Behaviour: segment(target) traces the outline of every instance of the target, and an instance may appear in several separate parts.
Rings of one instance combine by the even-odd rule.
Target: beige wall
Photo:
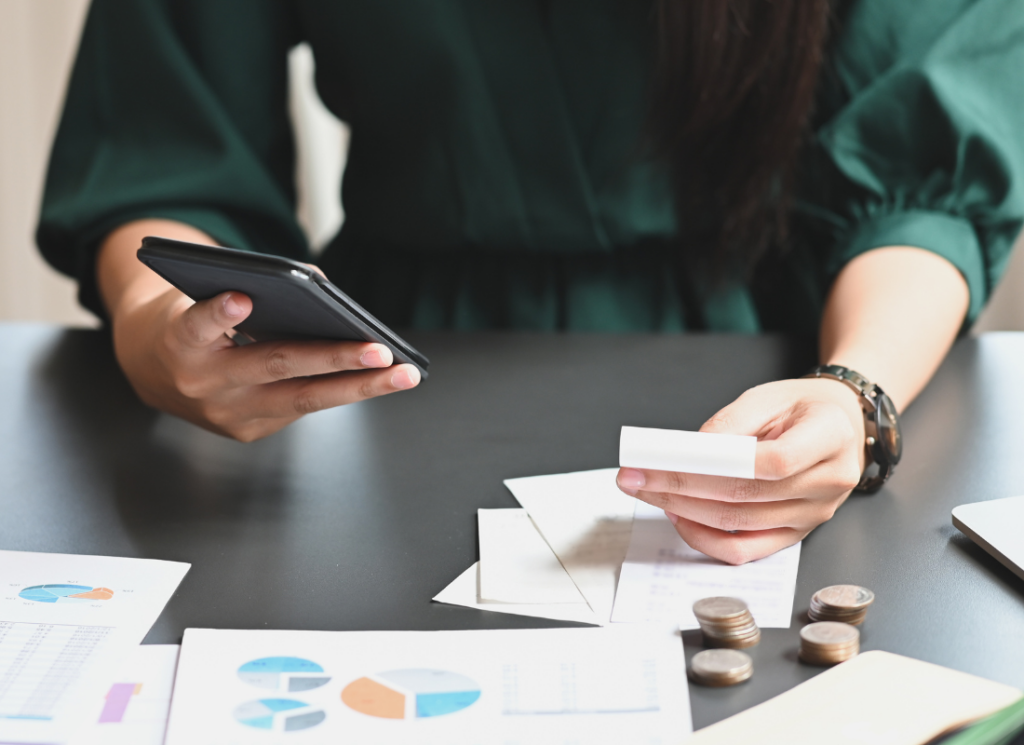
[[[74,283],[53,271],[39,257],[34,246],[33,235],[47,156],[87,0],[0,0],[0,320],[39,320],[75,325],[94,325],[94,319],[76,305]],[[312,88],[312,59],[308,49],[300,48],[292,56],[293,109],[300,156],[297,175],[300,196],[299,219],[315,246],[322,246],[344,219],[337,196],[348,133],[320,104]],[[1018,250],[1002,285],[975,330],[1024,329],[1024,252]]]
[[[0,320],[37,320],[81,326],[96,326],[96,320],[77,305],[75,283],[51,269],[38,255],[33,238],[49,150],[88,0],[0,0]],[[300,156],[296,175],[299,194],[298,218],[315,248],[322,247],[338,229],[344,217],[338,196],[348,140],[347,129],[325,109],[314,93],[312,57],[308,47],[301,46],[291,55],[292,109]]]
[[[33,237],[48,151],[55,128],[69,68],[88,1],[84,0],[0,0],[0,320],[48,320],[77,325],[93,325],[94,318],[77,306],[74,283],[50,269],[36,253]]]
[[[1000,330],[1024,330],[1024,233],[1018,241],[1006,273],[989,304],[972,330],[974,334]]]

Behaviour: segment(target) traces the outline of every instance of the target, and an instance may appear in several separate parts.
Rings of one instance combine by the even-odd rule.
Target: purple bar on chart
[[[105,704],[99,719],[99,723],[120,723],[131,698],[135,692],[137,684],[131,683],[118,683],[113,685],[107,695]]]

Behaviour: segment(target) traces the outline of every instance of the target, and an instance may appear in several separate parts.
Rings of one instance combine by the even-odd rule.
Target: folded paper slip
[[[749,479],[754,479],[757,438],[752,436],[684,431],[623,426],[620,435],[620,466],[634,468]]]
[[[432,599],[436,602],[464,606],[488,611],[572,621],[597,625],[601,623],[535,526],[525,509],[478,509],[479,539],[481,560],[463,573]]]
[[[586,606],[586,602],[556,556],[535,527],[526,509],[478,509],[479,550],[480,556],[477,600],[482,603],[544,604],[574,604]]]
[[[734,745],[738,743],[776,743],[788,745],[850,745],[877,742],[889,745],[918,745],[990,714],[1022,698],[1022,692],[1015,688],[936,665],[881,651],[872,651],[857,656],[770,700],[702,730],[688,741],[688,745]]]
[[[471,608],[486,611],[567,621],[596,625],[600,625],[598,618],[586,603],[580,604],[557,603],[553,604],[523,604],[479,602],[479,563],[474,563],[433,598],[434,602]]]
[[[521,506],[527,510],[531,519],[589,605],[600,624],[609,623],[619,574],[629,544],[636,499],[621,492],[616,485],[616,468],[562,474],[509,479],[504,482]]]

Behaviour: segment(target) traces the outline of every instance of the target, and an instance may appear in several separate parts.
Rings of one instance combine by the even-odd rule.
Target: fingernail
[[[236,317],[243,314],[243,308],[237,303],[232,295],[228,295],[223,302],[224,313],[230,317]]]
[[[391,379],[392,385],[399,389],[408,389],[417,385],[420,377],[417,371],[410,372],[408,369],[401,369],[394,373]]]
[[[633,469],[620,469],[617,480],[618,485],[624,490],[630,489],[635,490],[639,489],[645,486],[646,481],[644,475],[641,471]]]
[[[366,367],[386,367],[390,363],[385,361],[380,349],[373,348],[363,353],[360,357],[361,364]]]
[[[674,525],[678,524],[679,516],[676,515],[665,510],[665,514],[672,524]]]

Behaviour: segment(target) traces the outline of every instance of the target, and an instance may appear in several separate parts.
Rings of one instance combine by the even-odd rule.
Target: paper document
[[[700,628],[691,608],[697,599],[714,596],[738,597],[747,603],[756,622],[761,628],[789,628],[791,620],[800,553],[799,543],[758,561],[739,566],[725,564],[691,548],[682,540],[662,510],[637,501],[629,550],[620,575],[612,619],[616,622],[678,622],[684,630]]]
[[[483,603],[479,601],[478,578],[479,563],[475,563],[432,599],[436,602],[472,608],[487,611],[568,621],[597,625],[599,621],[587,603],[575,604],[566,603],[552,604]]]
[[[632,626],[612,628],[414,632],[247,631],[188,629],[184,636],[166,745],[224,745],[230,743],[284,741],[285,736],[305,743],[444,744],[629,743],[648,745],[678,743],[691,729],[682,645],[678,630],[661,627]]]
[[[511,479],[504,482],[520,504],[526,509],[536,526],[592,609],[599,623],[609,623],[619,571],[629,545],[632,518],[636,500],[620,491],[615,482],[617,468],[590,471]]]
[[[73,745],[163,745],[166,729],[180,645],[139,645],[121,667],[115,682],[105,695],[96,723],[90,728],[84,727],[82,735],[73,739]]]
[[[939,735],[990,714],[1020,699],[1021,691],[1008,686],[928,663],[880,651],[870,651],[853,658],[770,700],[699,731],[688,743],[694,745],[734,745],[738,743],[784,743],[788,745],[863,745],[868,742],[889,745],[916,745],[933,741]]]
[[[189,564],[141,559],[0,551],[0,742],[63,744],[87,727],[90,717],[96,713],[97,698],[112,685],[121,665],[140,644],[187,572]]]
[[[480,560],[479,565],[479,601],[486,602],[527,604],[587,604],[553,552],[536,529],[525,509],[479,509],[478,515]]]
[[[635,468],[750,479],[754,479],[757,437],[623,426],[620,435],[620,466]]]

